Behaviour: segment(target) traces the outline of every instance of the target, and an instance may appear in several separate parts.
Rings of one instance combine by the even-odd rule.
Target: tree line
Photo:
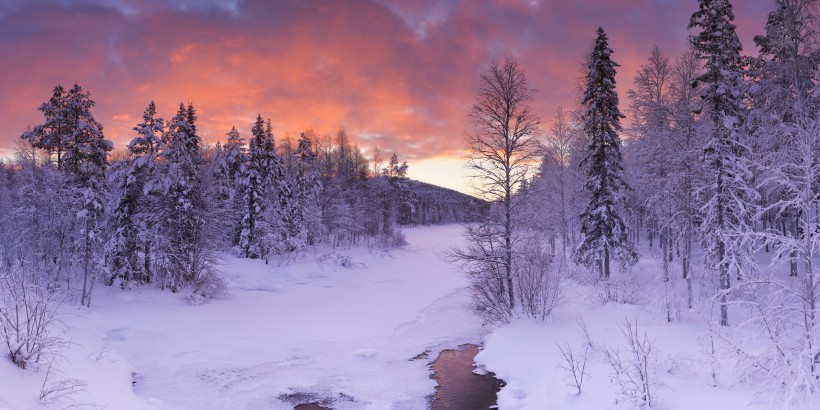
[[[817,29],[818,4],[817,0],[775,0],[762,34],[755,37],[757,56],[743,56],[734,21],[733,5],[727,0],[700,0],[689,22],[689,47],[672,59],[655,46],[635,76],[624,115],[615,89],[617,66],[604,29],[599,28],[585,63],[577,109],[557,108],[544,139],[540,138],[542,119],[528,106],[536,95],[518,61],[511,57],[493,64],[480,78],[481,84],[469,114],[473,127],[468,133],[469,162],[479,192],[492,203],[490,212],[467,229],[467,244],[450,255],[471,278],[476,311],[488,321],[505,323],[521,315],[544,316],[559,302],[555,288],[565,272],[575,272],[580,268],[592,273],[606,300],[618,300],[617,285],[629,276],[610,272],[629,272],[638,260],[638,243],[660,254],[660,305],[668,322],[679,318],[681,309],[698,309],[697,280],[705,304],[716,307],[716,326],[730,326],[732,306],[743,312],[742,326],[753,324],[766,342],[751,347],[736,339],[726,337],[748,374],[763,375],[792,399],[804,399],[817,392],[820,375],[819,274],[815,264],[820,242],[820,44]],[[686,300],[678,300],[675,291],[679,279],[685,288]]]
[[[399,226],[464,221],[477,200],[439,188],[422,189],[407,177],[408,164],[400,161],[395,153],[385,162],[376,147],[370,159],[341,130],[333,137],[306,130],[295,140],[287,136],[276,139],[270,120],[257,115],[246,140],[235,126],[228,132],[224,143],[204,145],[198,129],[198,114],[192,103],[182,104],[170,119],[160,117],[154,101],[146,108],[125,151],[114,155],[112,143],[104,137],[102,126],[91,113],[96,102],[78,84],[69,89],[56,86],[50,99],[38,107],[44,121],[22,133],[15,160],[0,165],[2,197],[3,260],[6,267],[21,266],[37,275],[37,282],[49,288],[76,291],[82,304],[90,307],[93,288],[98,282],[124,289],[150,284],[176,292],[188,287],[196,297],[210,297],[224,290],[214,267],[219,251],[254,259],[288,258],[314,245],[351,246],[364,243],[380,247],[394,247],[405,243]]]

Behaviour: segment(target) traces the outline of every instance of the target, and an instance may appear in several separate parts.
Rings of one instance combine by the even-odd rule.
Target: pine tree
[[[113,233],[107,244],[108,272],[107,284],[112,286],[116,280],[124,290],[133,283],[140,284],[151,282],[151,252],[156,221],[151,211],[153,203],[150,193],[156,158],[162,148],[162,137],[164,133],[164,119],[155,117],[157,108],[152,100],[143,115],[143,121],[133,128],[138,134],[129,144],[129,158],[117,164],[111,178],[119,189],[114,200],[111,220]],[[143,251],[143,264],[138,263],[139,250]]]
[[[301,132],[294,155],[297,161],[295,178],[296,188],[296,197],[298,204],[295,210],[298,214],[293,218],[298,224],[293,227],[292,245],[298,249],[313,243],[320,234],[321,226],[321,213],[317,202],[320,185],[317,164],[317,154],[313,151],[312,142],[305,134]]]
[[[274,147],[271,135],[265,128],[265,123],[261,115],[258,115],[251,132],[252,136],[249,142],[249,148],[248,159],[245,165],[241,183],[242,197],[242,218],[240,222],[240,229],[238,245],[241,256],[251,258],[261,257],[265,252],[265,247],[261,244],[262,240],[268,233],[269,228],[264,217],[268,204],[266,200],[273,166]]]
[[[196,119],[192,104],[187,107],[180,103],[179,110],[171,122],[166,135],[165,148],[161,154],[166,168],[162,170],[165,179],[162,185],[164,189],[164,201],[161,205],[164,209],[164,216],[160,229],[163,245],[163,276],[160,284],[163,288],[167,286],[175,293],[183,286],[193,283],[208,267],[207,250],[203,235],[204,213],[199,170],[202,160],[200,149],[200,138],[192,121]]]
[[[733,10],[728,0],[699,0],[699,10],[692,15],[688,28],[700,29],[699,33],[689,38],[697,57],[704,62],[704,71],[696,80],[709,136],[703,151],[703,157],[706,165],[707,183],[701,190],[705,195],[706,203],[702,210],[701,234],[707,263],[718,274],[720,297],[720,324],[725,327],[729,325],[727,294],[731,286],[731,277],[745,275],[744,269],[751,269],[748,232],[753,232],[751,218],[754,207],[755,193],[748,184],[752,176],[745,159],[749,156],[749,147],[742,134],[744,115],[742,101],[744,86],[744,74],[740,42],[735,31]]]
[[[217,151],[211,168],[213,173],[212,177],[215,185],[211,190],[213,198],[212,202],[213,214],[220,238],[219,242],[231,247],[237,247],[240,235],[242,214],[235,211],[242,208],[241,185],[244,164],[247,160],[247,150],[243,140],[234,126],[231,130],[227,135],[228,139],[225,144],[217,147]]]
[[[63,87],[58,85],[54,88],[52,97],[46,102],[42,104],[37,109],[43,113],[45,120],[43,124],[37,125],[30,130],[23,133],[22,139],[30,141],[34,148],[45,149],[49,156],[56,155],[56,163],[59,170],[62,166],[62,155],[76,126],[76,122],[69,117],[66,108],[67,93]]]
[[[76,245],[81,254],[83,277],[83,285],[81,304],[90,307],[93,286],[101,266],[102,233],[105,201],[108,191],[105,175],[105,171],[108,166],[107,155],[113,148],[112,143],[104,138],[101,125],[96,121],[90,111],[94,104],[89,93],[84,93],[79,85],[74,85],[65,98],[63,114],[72,132],[63,148],[62,169],[70,175],[80,209],[77,214],[80,225],[80,236]]]
[[[226,184],[226,188],[231,188],[235,187],[236,182],[240,176],[242,164],[245,160],[246,153],[245,151],[244,142],[236,128],[232,127],[231,131],[227,134],[228,138],[227,142],[222,146],[220,152],[217,154],[219,159],[218,172],[224,177]],[[232,198],[234,192],[226,192],[225,194]]]
[[[583,119],[584,123],[583,129],[589,141],[586,156],[581,163],[588,175],[584,187],[589,196],[589,202],[581,216],[582,241],[575,250],[575,261],[582,265],[597,268],[601,278],[608,279],[610,275],[610,260],[615,259],[625,267],[637,262],[637,256],[628,238],[627,228],[620,215],[623,199],[623,192],[629,189],[623,178],[623,161],[620,149],[621,141],[618,133],[622,130],[620,120],[623,116],[618,107],[618,96],[615,90],[615,77],[617,64],[611,58],[612,51],[609,47],[607,37],[602,28],[598,28],[586,75],[586,87],[582,102],[584,109]]]
[[[397,225],[406,225],[412,223],[415,212],[415,201],[412,193],[409,188],[407,181],[408,164],[405,161],[400,164],[396,153],[394,152],[388,164],[384,171],[384,175],[389,183],[389,189],[386,193],[386,212],[387,216],[385,219],[386,226],[392,229]]]

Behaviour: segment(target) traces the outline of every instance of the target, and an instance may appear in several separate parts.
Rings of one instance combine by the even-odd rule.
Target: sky
[[[537,92],[531,108],[543,118],[542,136],[558,106],[574,109],[583,60],[600,25],[608,33],[615,61],[621,64],[617,78],[622,110],[626,109],[626,93],[639,66],[645,62],[654,44],[673,57],[686,47],[688,19],[697,8],[697,0],[184,0],[0,0],[0,155],[10,155],[23,129],[43,122],[37,107],[49,98],[54,86],[80,84],[97,103],[92,112],[116,147],[124,147],[135,135],[132,130],[150,100],[155,100],[160,114],[170,119],[180,102],[192,102],[199,112],[199,128],[205,143],[224,141],[232,125],[247,139],[256,114],[271,119],[276,137],[295,136],[309,128],[321,134],[334,134],[342,127],[365,152],[377,145],[383,153],[397,152],[400,160],[409,162],[409,177],[469,192],[462,158],[465,132],[471,128],[466,116],[478,88],[479,76],[491,63],[509,55],[517,58]],[[734,0],[737,29],[746,55],[756,54],[751,38],[761,32],[774,0]]]

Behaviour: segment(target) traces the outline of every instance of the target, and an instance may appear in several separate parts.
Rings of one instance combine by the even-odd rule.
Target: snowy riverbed
[[[465,307],[469,302],[465,278],[440,258],[442,253],[460,240],[460,226],[406,229],[409,247],[385,253],[364,248],[328,250],[305,255],[301,260],[276,268],[259,261],[226,257],[221,268],[230,285],[230,297],[193,307],[177,295],[147,287],[128,292],[98,286],[91,310],[70,306],[64,319],[72,343],[55,366],[62,372],[56,378],[86,379],[88,392],[75,394],[71,400],[118,409],[292,409],[291,395],[331,399],[336,409],[423,409],[435,388],[426,360],[409,360],[428,349],[434,358],[438,351],[469,342],[480,342],[487,328]],[[21,371],[5,360],[0,365],[0,408],[20,409],[35,408],[44,372]],[[339,257],[348,257],[353,267],[339,266]]]
[[[65,306],[66,338],[71,342],[55,365],[49,383],[72,378],[87,382],[84,390],[50,405],[58,409],[70,404],[87,404],[116,409],[290,409],[297,403],[320,400],[336,409],[425,409],[435,388],[428,364],[440,351],[468,343],[485,343],[475,362],[507,383],[499,393],[500,409],[632,409],[635,405],[620,394],[611,369],[599,348],[590,353],[581,396],[567,383],[567,373],[557,368],[561,361],[558,344],[581,352],[584,341],[577,319],[583,319],[595,344],[627,352],[620,327],[626,319],[636,321],[652,342],[653,407],[668,409],[756,409],[779,408],[776,398],[755,395],[754,386],[735,381],[732,355],[718,351],[718,360],[710,361],[708,332],[702,310],[682,311],[679,319],[668,324],[658,304],[658,260],[648,248],[641,249],[642,259],[634,270],[634,282],[643,295],[638,304],[600,303],[594,287],[566,280],[565,301],[545,323],[521,319],[500,328],[485,326],[468,310],[467,278],[441,259],[444,251],[462,241],[459,225],[406,229],[409,246],[388,252],[359,248],[316,251],[278,267],[259,261],[225,257],[221,266],[230,287],[229,297],[198,306],[190,305],[182,296],[146,287],[125,293],[116,288],[98,287],[92,309]],[[7,360],[0,360],[0,410],[43,409],[37,398],[43,383],[44,369],[19,370]],[[696,282],[699,301],[710,293],[708,282]],[[672,280],[680,298],[683,280]],[[424,359],[410,360],[427,351]],[[715,367],[717,386],[710,374]]]

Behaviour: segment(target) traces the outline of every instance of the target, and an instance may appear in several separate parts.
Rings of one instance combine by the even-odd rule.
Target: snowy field
[[[737,409],[783,409],[782,401],[774,395],[759,392],[753,383],[738,382],[739,376],[735,371],[736,356],[718,335],[714,339],[716,360],[712,360],[712,341],[707,323],[710,312],[710,297],[714,291],[714,284],[705,278],[699,267],[695,271],[695,306],[691,311],[685,308],[685,283],[680,277],[680,265],[674,262],[670,268],[672,275],[670,295],[681,307],[673,321],[668,323],[662,300],[664,289],[659,278],[661,271],[659,250],[652,251],[645,244],[639,248],[641,257],[625,286],[616,292],[626,298],[635,300],[635,304],[601,303],[601,288],[591,284],[582,286],[576,277],[565,281],[564,302],[545,323],[528,320],[520,320],[494,330],[484,341],[484,350],[476,356],[476,364],[485,366],[508,384],[499,393],[499,409],[632,409],[637,407],[634,394],[622,394],[633,387],[624,376],[616,376],[602,348],[620,354],[624,364],[630,365],[631,351],[623,332],[626,321],[637,323],[639,340],[651,343],[647,368],[651,387],[652,408],[672,410]],[[559,367],[568,367],[561,354],[560,346],[566,351],[570,348],[578,358],[583,352],[588,340],[594,344],[588,353],[581,395],[577,393],[571,374]],[[733,308],[729,317],[735,323],[742,321],[744,313],[740,308]],[[715,325],[714,330],[726,336],[743,332],[733,327],[722,329]],[[805,403],[805,409],[820,407],[820,403]],[[589,339],[584,336],[580,322],[586,326]],[[624,273],[618,273],[614,279],[624,281]],[[761,256],[761,268],[765,267],[765,257]],[[702,256],[697,256],[695,264],[700,264]]]
[[[460,226],[407,229],[408,247],[386,253],[365,248],[317,251],[277,267],[259,261],[226,257],[221,268],[229,283],[230,297],[196,307],[181,296],[147,287],[129,292],[98,286],[92,309],[65,306],[65,336],[71,343],[55,364],[46,386],[70,379],[87,382],[82,391],[52,402],[49,409],[78,404],[76,408],[139,409],[290,409],[298,402],[329,400],[335,409],[425,409],[435,387],[427,364],[441,351],[468,342],[485,344],[475,361],[508,383],[499,394],[500,409],[629,409],[635,406],[621,391],[601,347],[627,353],[621,329],[625,319],[634,320],[652,343],[650,371],[655,409],[755,409],[780,408],[769,396],[757,396],[750,385],[735,382],[731,359],[709,361],[710,344],[702,310],[682,311],[679,319],[668,324],[657,305],[657,293],[648,283],[657,283],[658,263],[647,248],[642,249],[643,258],[634,269],[640,304],[600,304],[595,287],[566,280],[565,301],[546,323],[520,320],[492,331],[468,311],[467,279],[441,259],[442,253],[460,241]],[[22,370],[3,359],[0,365],[0,409],[39,409],[46,368]],[[588,354],[587,374],[579,396],[568,382],[568,373],[556,367],[562,364],[558,344],[582,353],[584,342],[578,320],[585,322],[595,347]],[[428,359],[410,360],[429,350]],[[716,387],[711,375],[715,368]]]
[[[283,267],[272,267],[260,261],[226,258],[221,268],[229,282],[230,297],[194,307],[177,295],[147,287],[126,293],[114,288],[98,287],[91,310],[69,307],[63,320],[70,329],[64,334],[73,342],[55,366],[60,372],[54,379],[78,378],[87,381],[86,393],[75,394],[52,407],[73,403],[104,406],[109,409],[292,409],[288,395],[333,400],[336,409],[426,409],[427,396],[434,392],[435,382],[429,378],[428,360],[409,360],[429,349],[433,359],[439,351],[469,342],[480,342],[486,329],[468,310],[467,280],[441,259],[441,253],[460,240],[459,226],[407,229],[408,247],[387,253],[363,248],[312,253]],[[44,371],[20,370],[5,359],[0,364],[0,408],[17,409],[37,408]],[[338,266],[346,256],[349,267]]]

